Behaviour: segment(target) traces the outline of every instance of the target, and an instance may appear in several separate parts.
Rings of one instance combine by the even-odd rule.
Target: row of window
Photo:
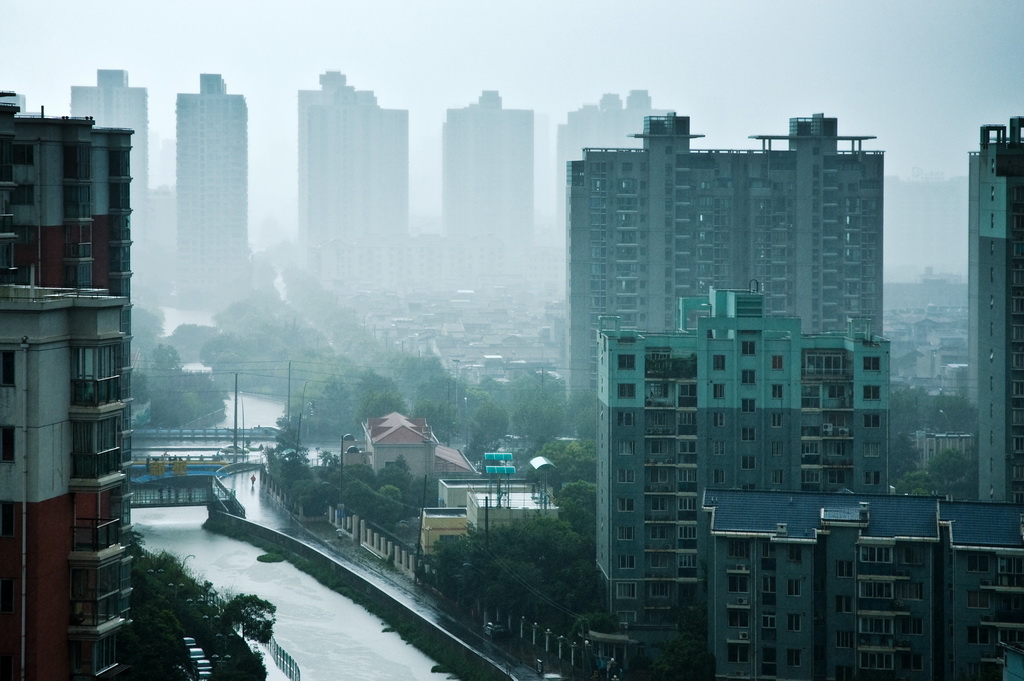
[[[817,373],[830,372],[843,369],[844,365],[842,361],[837,362],[835,358],[842,358],[842,355],[836,355],[806,354],[804,369]],[[619,354],[617,362],[618,370],[634,370],[636,366],[636,356],[632,354]],[[864,371],[879,372],[881,368],[880,356],[862,356],[862,366]],[[724,354],[712,354],[712,371],[725,371],[728,356]],[[756,341],[741,341],[741,355],[747,356],[756,355]],[[771,370],[780,371],[784,369],[784,355],[773,354],[771,358]],[[745,375],[748,370],[741,372]],[[752,376],[753,371],[749,370]],[[753,383],[752,379],[748,382]]]

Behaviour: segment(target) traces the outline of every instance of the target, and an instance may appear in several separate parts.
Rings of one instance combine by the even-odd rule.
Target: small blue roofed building
[[[716,678],[836,679],[954,679],[999,671],[1006,647],[1024,642],[1024,505],[948,501],[933,497],[832,493],[707,489],[702,505],[709,518],[707,566],[709,647],[716,657]]]

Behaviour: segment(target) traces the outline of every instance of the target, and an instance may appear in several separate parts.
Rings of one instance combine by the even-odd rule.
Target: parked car
[[[183,637],[184,645],[188,648],[192,648],[197,646],[196,641],[193,637]]]
[[[202,648],[198,647],[189,647],[189,655],[190,659],[194,661],[206,658],[205,657],[205,654]]]
[[[507,637],[510,633],[507,627],[502,624],[493,622],[489,622],[484,625],[484,634],[494,639]]]

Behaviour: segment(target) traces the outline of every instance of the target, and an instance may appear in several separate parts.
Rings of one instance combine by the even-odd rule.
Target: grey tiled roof
[[[814,539],[816,529],[822,529],[822,517],[835,521],[853,521],[858,519],[861,501],[868,504],[869,522],[864,535],[878,537],[908,536],[938,539],[938,499],[933,497],[834,493],[764,491],[707,489],[705,493],[704,506],[715,506],[713,531],[761,532],[775,533],[778,523],[786,523],[788,537]]]
[[[965,545],[1019,547],[1023,545],[1021,534],[1021,515],[1024,511],[1024,506],[1016,504],[973,502],[947,502],[943,501],[940,512],[942,520],[950,522],[952,539],[953,544]]]

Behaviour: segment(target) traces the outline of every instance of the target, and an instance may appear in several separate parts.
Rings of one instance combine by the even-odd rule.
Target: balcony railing
[[[122,463],[121,448],[117,447],[97,453],[72,453],[72,478],[79,479],[97,479],[120,471]]]
[[[82,519],[73,527],[74,537],[74,551],[98,552],[119,544],[121,527],[119,519]]]
[[[96,406],[117,401],[120,397],[120,376],[116,376],[100,379],[72,379],[72,404],[76,406]]]
[[[121,597],[120,592],[114,592],[93,600],[72,600],[72,606],[71,619],[70,623],[74,626],[89,626],[94,627],[119,617],[121,612]]]

